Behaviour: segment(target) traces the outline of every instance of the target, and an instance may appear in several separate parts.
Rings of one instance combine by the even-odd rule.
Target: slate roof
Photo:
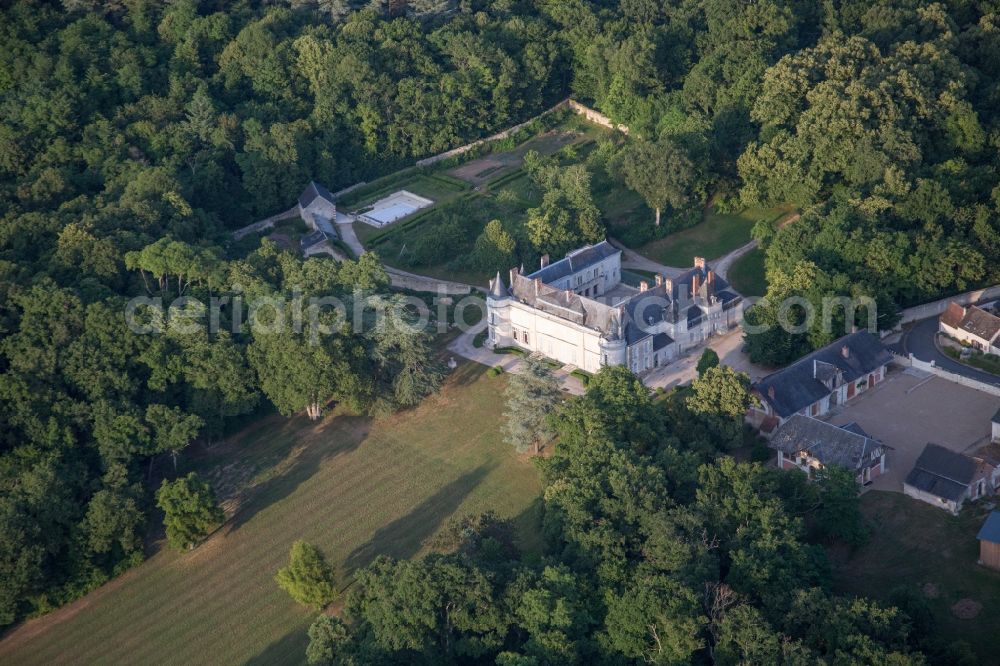
[[[993,510],[989,515],[977,535],[977,539],[981,541],[986,541],[994,543],[1000,543],[1000,511]]]
[[[814,361],[834,366],[841,371],[844,383],[854,381],[891,361],[892,356],[874,335],[866,331],[859,331],[848,335],[806,356],[787,367],[763,378],[754,384],[754,388],[761,396],[781,418],[786,418],[816,402],[832,392],[824,383],[815,377]],[[844,358],[842,351],[845,346],[848,350],[848,356]]]
[[[315,199],[322,198],[334,205],[336,199],[326,188],[314,181],[310,181],[309,185],[303,190],[298,199],[299,205],[304,208],[308,207]]]
[[[837,465],[853,470],[861,468],[875,450],[883,447],[882,443],[863,434],[800,414],[796,414],[778,428],[769,443],[770,447],[791,455],[804,451],[824,465]]]
[[[312,215],[312,218],[315,225],[315,229],[325,234],[327,238],[331,238],[335,239],[339,238],[339,234],[333,223],[326,217],[318,215]]]
[[[977,462],[963,455],[936,444],[928,443],[904,483],[923,491],[948,500],[957,501],[962,499],[975,476],[978,466]]]
[[[316,230],[300,239],[300,246],[302,251],[305,251],[314,246],[328,239],[327,236],[321,231]]]
[[[658,333],[653,336],[653,350],[657,351],[673,343],[673,339],[665,333]]]
[[[572,251],[565,257],[527,276],[531,279],[540,278],[546,285],[583,270],[590,266],[621,252],[606,240],[594,245],[588,246]]]
[[[839,427],[850,432],[866,437],[871,437],[857,422],[851,422],[851,423]]]
[[[738,303],[739,295],[729,291],[727,282],[713,274],[711,287],[704,286],[711,269],[703,262],[673,279],[664,279],[658,284],[649,285],[645,291],[637,291],[621,299],[604,296],[590,297],[581,296],[573,290],[556,287],[559,281],[622,252],[606,241],[570,252],[565,258],[525,276],[522,270],[511,270],[510,288],[504,292],[521,302],[547,313],[598,331],[610,339],[625,339],[630,346],[654,334],[652,330],[668,318],[672,323],[685,316],[693,325],[704,316],[704,310],[692,300],[692,281],[697,276],[701,285],[697,294],[703,297],[709,293],[722,301],[726,308]],[[656,334],[653,343],[657,350],[674,341],[668,336]],[[497,282],[490,281],[491,298],[501,298],[494,290]]]
[[[497,300],[507,298],[508,294],[507,289],[498,271],[495,278],[491,283],[489,297]]]

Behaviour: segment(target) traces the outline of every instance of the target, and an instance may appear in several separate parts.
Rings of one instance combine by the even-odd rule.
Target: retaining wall
[[[421,160],[415,163],[417,167],[424,167],[465,153],[482,144],[504,139],[516,133],[533,122],[563,108],[567,108],[584,117],[589,121],[607,128],[616,129],[626,134],[630,133],[629,128],[623,125],[616,125],[608,117],[593,109],[571,99],[567,99],[560,102],[549,109],[526,121],[490,136]]]
[[[1000,284],[985,288],[975,290],[929,303],[909,308],[903,310],[900,324],[904,324],[919,320],[941,315],[946,309],[948,304],[953,301],[965,306],[984,300],[1000,298]]]
[[[895,356],[895,362],[905,367],[912,367],[936,375],[953,382],[995,396],[1000,397],[1000,386],[992,385],[942,369],[932,362],[921,361],[911,354],[907,357],[899,356]]]
[[[249,234],[259,232],[274,226],[275,223],[282,220],[297,217],[300,213],[297,205],[292,208],[284,212],[246,226],[233,232],[232,235],[235,240],[239,240]]]

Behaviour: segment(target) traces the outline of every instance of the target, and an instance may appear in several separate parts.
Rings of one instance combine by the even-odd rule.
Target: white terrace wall
[[[625,134],[629,134],[629,128],[625,125],[613,123],[611,119],[597,111],[574,100],[570,99],[565,102],[569,108],[579,115],[581,115],[589,121],[610,129],[615,129]]]
[[[942,369],[932,362],[921,361],[910,354],[910,357],[896,356],[894,360],[896,363],[905,367],[912,367],[941,377],[948,380],[980,391],[995,396],[1000,397],[1000,386],[992,385]]]

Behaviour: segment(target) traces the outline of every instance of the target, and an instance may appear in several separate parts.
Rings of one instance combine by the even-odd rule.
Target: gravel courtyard
[[[937,377],[908,369],[904,371],[893,368],[884,383],[847,404],[837,408],[828,421],[841,426],[856,420],[869,434],[893,448],[887,455],[887,473],[875,481],[873,487],[877,489],[902,492],[902,483],[927,443],[933,442],[959,452],[972,453],[989,441],[990,420],[1000,406],[1000,398]]]

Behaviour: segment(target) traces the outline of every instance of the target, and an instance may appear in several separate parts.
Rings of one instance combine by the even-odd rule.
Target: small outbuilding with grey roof
[[[298,198],[298,202],[300,213],[309,212],[317,212],[331,219],[335,219],[336,211],[336,207],[334,195],[322,185],[311,180]]]
[[[997,468],[983,459],[966,456],[936,444],[928,443],[902,485],[904,494],[946,510],[957,515],[966,499],[975,500],[994,493],[996,482]]]
[[[980,551],[979,564],[995,570],[1000,570],[1000,511],[995,510],[990,513],[979,532],[977,538],[980,543]]]
[[[312,231],[300,239],[302,254],[309,254],[312,249],[331,240],[337,240],[339,236],[334,224],[336,219],[337,211],[334,197],[325,187],[311,180],[298,199],[298,206],[300,217]]]

